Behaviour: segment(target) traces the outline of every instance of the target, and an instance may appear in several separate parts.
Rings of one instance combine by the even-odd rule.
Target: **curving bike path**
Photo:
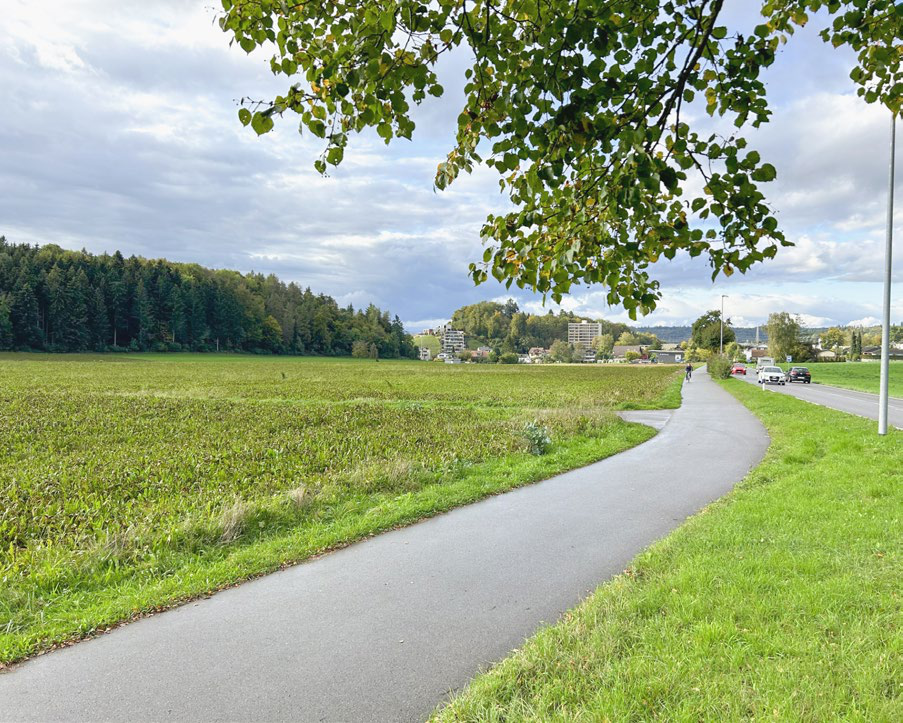
[[[504,657],[543,624],[553,621],[607,579],[621,571],[638,552],[733,487],[764,454],[769,438],[755,416],[699,371],[684,389],[683,406],[670,413],[634,413],[639,420],[664,428],[649,442],[597,463],[378,537],[165,613],[129,624],[101,637],[33,659],[0,675],[0,720],[183,720],[409,721],[425,718],[449,693],[465,684],[483,666]]]

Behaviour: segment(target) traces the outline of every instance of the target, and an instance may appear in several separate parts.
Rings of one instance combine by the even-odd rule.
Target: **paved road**
[[[783,386],[767,385],[767,390],[781,392],[804,400],[840,411],[875,420],[878,420],[878,395],[864,392],[849,390],[834,386],[818,384],[788,383]],[[903,429],[903,399],[890,398],[888,408],[888,424]],[[744,377],[747,382],[755,384],[757,377],[753,372]],[[745,379],[740,375],[737,379]]]
[[[453,690],[463,686],[482,666],[501,659],[544,623],[554,621],[600,583],[622,570],[637,553],[681,523],[685,518],[730,490],[764,454],[769,438],[757,419],[701,372],[685,388],[684,403],[656,437],[637,448],[589,466],[372,539],[318,559],[118,629],[105,636],[37,658],[0,675],[0,720],[214,720],[385,721],[422,719]],[[643,415],[649,422],[662,423],[662,415]]]

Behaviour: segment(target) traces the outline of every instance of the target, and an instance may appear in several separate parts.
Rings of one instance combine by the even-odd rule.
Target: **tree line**
[[[0,235],[0,350],[26,350],[62,352],[91,351],[238,351],[282,354],[349,355],[356,342],[367,345],[368,355],[387,358],[416,357],[416,349],[399,318],[372,305],[363,310],[340,306],[332,297],[280,280],[275,276],[205,268],[199,265],[123,256],[120,252],[99,255],[63,249],[55,245],[10,244]]]

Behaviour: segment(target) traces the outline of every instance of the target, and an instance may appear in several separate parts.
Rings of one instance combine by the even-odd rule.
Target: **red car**
[[[741,363],[735,363],[731,368],[730,374],[732,375],[737,374],[741,374],[745,376],[747,373],[747,369],[745,364]]]

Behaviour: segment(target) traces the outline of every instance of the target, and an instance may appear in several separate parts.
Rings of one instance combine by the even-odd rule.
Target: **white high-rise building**
[[[568,324],[568,343],[574,345],[580,344],[585,348],[589,348],[594,338],[601,335],[601,323],[597,322],[589,322],[584,320],[578,323],[572,322]]]

